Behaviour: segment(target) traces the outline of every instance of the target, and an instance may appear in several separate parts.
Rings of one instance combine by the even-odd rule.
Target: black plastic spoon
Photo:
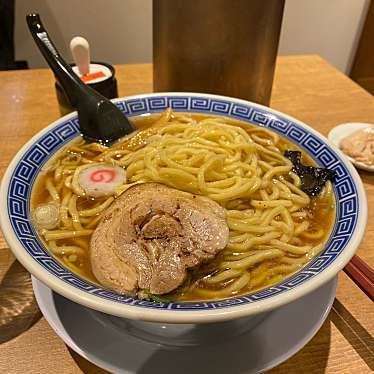
[[[43,26],[38,14],[28,14],[26,19],[29,29],[37,45],[65,92],[73,106],[77,108],[78,112],[80,130],[85,140],[98,142],[105,145],[109,145],[118,139],[136,130],[124,114],[109,100],[82,82],[69,65],[65,62],[56,49]]]

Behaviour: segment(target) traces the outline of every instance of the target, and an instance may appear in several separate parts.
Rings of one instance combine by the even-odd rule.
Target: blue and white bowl
[[[190,93],[158,93],[133,96],[115,100],[118,107],[129,117],[150,113],[162,112],[170,106],[175,111],[221,115],[266,127],[284,136],[307,152],[320,166],[335,170],[337,174],[334,190],[337,205],[335,223],[331,234],[322,252],[304,268],[282,282],[255,293],[232,298],[209,302],[190,302],[156,303],[118,294],[90,282],[71,272],[52,256],[39,238],[30,219],[30,200],[31,192],[37,176],[43,165],[62,147],[79,134],[77,114],[72,113],[56,121],[33,137],[16,155],[5,173],[0,191],[1,205],[0,217],[2,230],[11,250],[28,271],[56,292],[78,303],[112,315],[139,320],[170,323],[195,323],[223,321],[257,314],[271,310],[303,296],[317,288],[332,278],[341,270],[354,254],[363,236],[367,220],[367,203],[364,188],[357,172],[337,148],[333,147],[322,135],[298,120],[274,110],[242,100],[220,96]]]

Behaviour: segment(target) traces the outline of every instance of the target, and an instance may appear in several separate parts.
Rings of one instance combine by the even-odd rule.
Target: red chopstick
[[[345,266],[344,271],[369,298],[374,302],[374,270],[369,266],[361,259],[358,256],[354,255],[350,262]]]

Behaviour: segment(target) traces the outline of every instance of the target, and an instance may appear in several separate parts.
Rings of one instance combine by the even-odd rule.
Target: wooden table
[[[0,373],[101,373],[105,372],[74,353],[57,337],[40,314],[34,300],[29,275],[13,258],[4,240],[0,237]],[[323,60],[317,56],[279,57],[277,64],[271,106],[304,121],[325,135],[334,126],[340,123],[357,121],[374,123],[374,102],[373,97]],[[337,294],[332,311],[317,335],[297,354],[281,365],[269,373],[372,373],[374,369],[374,305],[352,282],[345,274],[340,273]],[[16,151],[34,134],[59,117],[52,75],[49,70],[29,70],[27,71],[0,72],[0,135],[1,147],[0,170],[1,176]],[[117,65],[117,73],[120,96],[150,92],[152,88],[152,78],[151,65]],[[369,220],[365,238],[358,251],[359,255],[373,267],[374,265],[374,174],[360,172],[368,195],[369,211]]]

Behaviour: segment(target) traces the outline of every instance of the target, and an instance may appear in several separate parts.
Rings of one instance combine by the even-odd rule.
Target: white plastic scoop
[[[84,37],[77,36],[72,39],[70,43],[70,49],[75,63],[81,75],[87,75],[90,71],[90,49],[88,41]]]

